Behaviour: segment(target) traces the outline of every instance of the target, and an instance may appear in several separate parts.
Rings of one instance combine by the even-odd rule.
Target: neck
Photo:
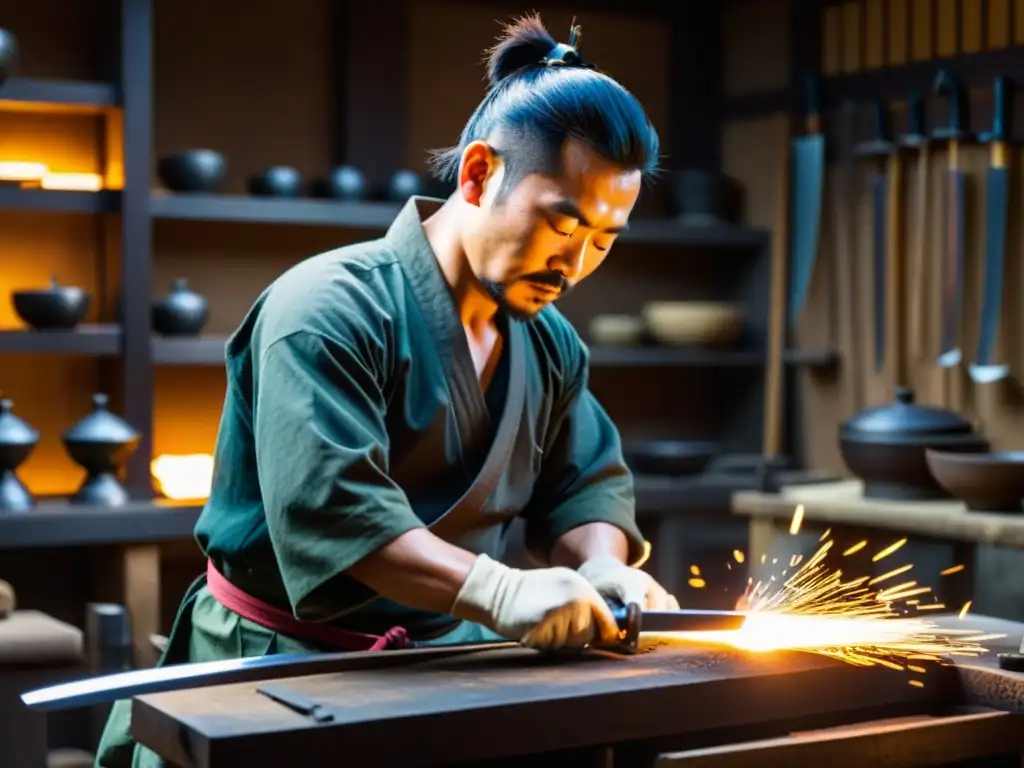
[[[484,290],[471,270],[463,244],[457,208],[461,203],[454,197],[448,199],[441,208],[423,222],[424,231],[449,286],[462,324],[473,335],[480,336],[493,328],[497,307],[494,301]]]

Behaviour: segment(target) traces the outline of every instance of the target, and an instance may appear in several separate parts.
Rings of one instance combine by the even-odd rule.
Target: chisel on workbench
[[[402,650],[373,653],[320,653],[268,655],[257,657],[165,666],[78,680],[22,693],[22,702],[33,711],[54,711],[110,703],[138,695],[243,682],[252,682],[288,677],[410,664],[493,649],[516,647],[516,643],[489,643],[484,644]],[[607,601],[621,632],[619,642],[606,650],[631,653],[636,650],[640,632],[694,632],[738,629],[747,618],[743,612],[698,610],[644,611],[635,604],[627,606],[611,601]]]

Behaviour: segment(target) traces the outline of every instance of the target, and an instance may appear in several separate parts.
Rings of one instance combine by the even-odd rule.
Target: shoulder
[[[585,383],[589,362],[589,352],[584,342],[570,321],[554,305],[547,305],[529,324],[529,332],[540,364],[548,368],[556,380],[562,381],[567,388],[581,387]]]
[[[381,239],[325,252],[300,262],[279,276],[258,299],[252,313],[252,343],[261,350],[288,338],[316,336],[330,342],[384,344],[395,314],[396,299],[403,279],[397,257]]]

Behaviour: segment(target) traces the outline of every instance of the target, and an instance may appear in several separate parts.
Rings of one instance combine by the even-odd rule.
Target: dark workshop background
[[[293,0],[287,4],[241,0],[177,0],[155,4],[152,94],[153,118],[152,160],[182,148],[207,147],[223,152],[230,164],[224,194],[243,194],[247,177],[277,163],[291,165],[310,178],[345,160],[379,181],[398,168],[424,170],[427,150],[452,144],[484,90],[481,50],[499,33],[495,21],[527,10],[502,3],[381,0],[339,22],[336,3],[325,0]],[[871,76],[881,95],[899,102],[906,78],[886,76],[909,62],[1024,43],[1024,2],[876,0],[833,6],[800,0],[621,4],[582,1],[532,4],[555,35],[564,39],[574,14],[584,29],[584,52],[638,95],[661,134],[669,168],[721,169],[744,187],[744,226],[765,231],[773,227],[788,124],[797,103],[792,85],[803,66],[818,66],[837,83]],[[210,300],[208,334],[230,334],[263,287],[305,256],[377,234],[329,227],[256,225],[233,222],[157,220],[153,225],[150,283],[125,287],[160,299],[179,276]],[[730,451],[756,454],[761,450],[763,365],[720,369],[640,363],[594,366],[593,388],[627,437],[714,437]],[[565,311],[583,332],[597,312],[636,312],[648,300],[715,297],[745,300],[753,339],[762,343],[768,290],[767,250],[744,261],[731,252],[622,243],[604,268],[565,303]],[[106,363],[84,355],[4,354],[0,359],[0,385],[20,415],[44,435],[20,476],[38,497],[72,494],[83,476],[61,447],[59,434],[88,411],[90,395],[107,387]],[[36,0],[8,3],[0,10],[0,27],[16,30],[21,51],[20,77],[94,81],[104,79],[104,40],[109,39],[118,4],[101,0]],[[105,231],[92,216],[0,210],[0,286],[6,291],[45,284],[50,275],[98,294],[108,291],[97,265],[106,246]],[[150,455],[210,453],[214,443],[225,384],[223,370],[214,362],[154,367],[153,425],[134,425],[151,435]],[[837,452],[836,423],[850,415],[849,378],[871,369],[864,358],[826,370],[798,364],[788,443],[807,468],[847,474]],[[62,171],[102,172],[99,117],[0,110],[0,159],[31,155]],[[89,579],[71,574],[94,573],[94,557],[78,548],[59,551],[63,567],[41,566],[37,550],[0,552],[0,576],[13,581],[25,601],[78,624]],[[792,345],[811,351],[833,347],[847,316],[829,306],[870,306],[870,271],[832,296],[833,186],[829,181],[819,267]],[[696,516],[655,547],[692,551],[692,561],[725,563],[732,548],[745,546],[745,524],[730,520],[720,500],[705,505],[718,522]],[[1018,382],[1024,361],[1019,314],[1024,278],[1020,221],[1013,217],[1000,342]],[[201,566],[187,534],[161,544],[161,627],[165,632],[184,587]],[[1008,388],[985,430],[999,448],[1021,448],[1024,408],[1015,388]],[[668,178],[644,196],[637,217],[664,217],[669,206]],[[1019,596],[1009,587],[985,602],[986,613],[1020,616]],[[938,398],[933,367],[920,364],[912,382],[925,402]],[[893,396],[883,377],[866,378],[869,403],[883,403]],[[971,270],[981,262],[978,218],[972,215],[967,242]],[[1016,562],[996,557],[986,562],[993,583],[1005,583]],[[934,335],[937,286],[937,269],[930,271],[927,333]],[[967,294],[968,334],[977,314],[977,273],[971,272]],[[21,326],[6,300],[0,302],[0,329]],[[986,119],[987,80],[978,80],[976,119]],[[855,202],[858,228],[868,231],[867,196]],[[986,151],[966,149],[972,171],[985,168]],[[856,325],[860,350],[869,350],[869,322]],[[669,514],[664,502],[641,511],[646,519]],[[870,264],[869,239],[861,237],[858,262]],[[971,182],[971,210],[978,210],[981,187]],[[686,489],[673,493],[674,504],[687,505]],[[928,230],[936,233],[943,223],[935,213]]]

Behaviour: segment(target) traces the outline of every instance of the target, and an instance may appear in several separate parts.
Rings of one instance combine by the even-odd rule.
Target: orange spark
[[[746,558],[744,554],[741,550],[735,549],[733,551],[733,556],[736,562],[742,564]]]
[[[706,586],[705,580],[701,578],[690,578],[688,581],[689,586],[696,589],[702,588]]]
[[[694,576],[700,576],[700,568],[696,565],[691,565],[690,568],[690,573]]]
[[[890,555],[895,552],[908,542],[906,537],[897,541],[875,554],[872,558],[872,562],[877,562]]]
[[[843,556],[848,556],[856,553],[865,548],[867,544],[867,540],[863,540],[853,545],[843,552]]]
[[[892,577],[899,575],[913,568],[913,564],[909,564],[897,568],[877,577],[871,579],[867,584],[872,585],[887,580]]]
[[[799,533],[805,513],[804,505],[801,504],[796,506],[789,530],[790,535],[795,535]]]
[[[963,606],[959,613],[958,618],[963,619],[967,614],[972,604],[972,600],[968,600]]]
[[[964,570],[966,566],[962,564],[958,564],[941,571],[940,574],[941,576],[945,576],[953,574]]]

